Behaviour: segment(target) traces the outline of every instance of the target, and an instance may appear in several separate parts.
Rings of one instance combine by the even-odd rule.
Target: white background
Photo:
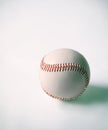
[[[108,130],[108,1],[106,0],[47,0],[0,0],[0,130],[73,130]],[[70,48],[78,51],[83,54],[86,58],[90,66],[91,72],[91,79],[88,88],[83,95],[74,101],[68,102],[62,102],[49,97],[42,90],[40,85],[38,73],[39,71],[39,65],[42,57],[47,53],[53,50],[59,48]]]

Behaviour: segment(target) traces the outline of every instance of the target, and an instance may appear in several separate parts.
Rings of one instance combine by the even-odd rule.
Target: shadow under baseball
[[[97,103],[95,104],[99,103],[98,104],[104,103],[108,103],[108,85],[89,85],[87,89],[81,96],[74,100],[68,101],[62,101],[65,103],[71,104],[75,103],[80,104],[85,104],[86,105],[93,104]]]

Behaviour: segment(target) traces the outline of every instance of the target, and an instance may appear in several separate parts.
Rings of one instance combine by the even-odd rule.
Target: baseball
[[[51,52],[44,56],[40,64],[40,80],[42,88],[43,89],[45,93],[54,98],[62,100],[71,100],[76,98],[82,94],[87,87],[90,77],[90,71],[89,66],[86,60],[83,55],[78,52],[71,49],[67,49],[63,48],[64,49],[58,49]]]

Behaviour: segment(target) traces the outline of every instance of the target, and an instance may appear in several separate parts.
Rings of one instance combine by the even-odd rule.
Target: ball
[[[87,87],[89,83],[90,77],[90,71],[88,63],[84,56],[78,52],[74,50],[65,48],[61,48],[63,49],[58,49],[51,52],[44,56],[41,61],[40,66],[40,81],[42,88],[43,89],[45,93],[54,98],[61,100],[71,100],[76,98],[82,94]]]

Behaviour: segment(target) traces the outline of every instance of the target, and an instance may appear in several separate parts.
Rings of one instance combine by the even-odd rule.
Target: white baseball
[[[89,66],[85,58],[78,52],[71,49],[59,49],[51,52],[45,56],[43,58],[40,65],[40,79],[41,85],[43,89],[49,96],[62,100],[69,100],[74,99],[82,94],[87,87],[90,77],[90,71]]]

